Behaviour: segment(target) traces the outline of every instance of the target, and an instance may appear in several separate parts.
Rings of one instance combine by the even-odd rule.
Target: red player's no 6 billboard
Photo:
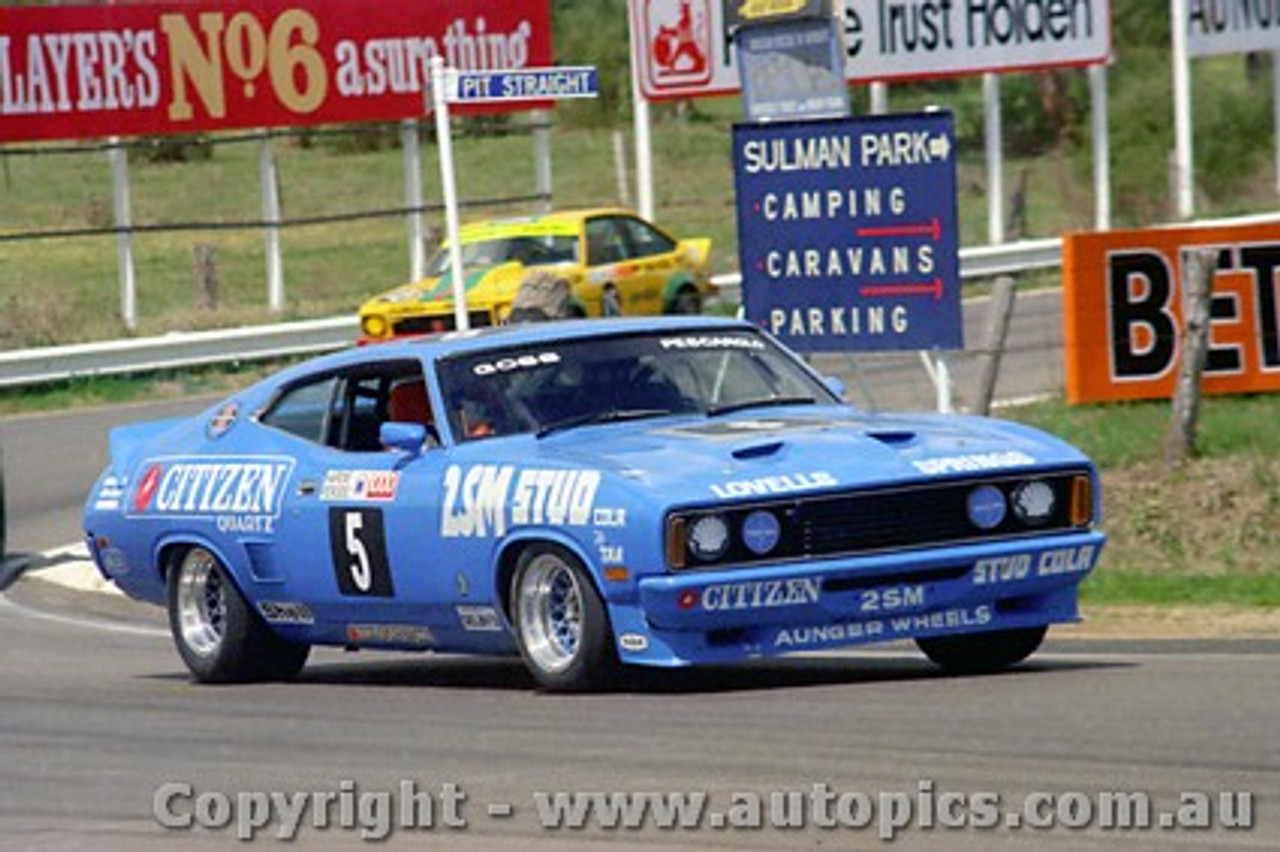
[[[371,5],[361,0],[258,0],[252,4],[201,1],[65,7],[0,8],[0,142],[400,119],[421,115],[429,58],[442,55],[449,66],[470,71],[549,65],[552,60],[548,0],[509,0],[480,7],[466,0],[408,0],[391,5]]]

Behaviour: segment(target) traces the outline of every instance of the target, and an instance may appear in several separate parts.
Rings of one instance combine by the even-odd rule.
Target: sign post
[[[455,328],[462,331],[470,328],[462,259],[455,173],[452,154],[449,108],[450,103],[477,105],[501,103],[595,97],[598,93],[597,69],[587,66],[531,68],[493,71],[461,71],[445,68],[443,57],[436,56],[431,59],[431,104],[434,111],[440,162],[442,191],[446,217],[446,229],[454,303]]]
[[[735,125],[733,139],[740,257],[745,315],[800,352],[957,349],[963,346],[958,250],[958,221],[953,119],[948,111],[915,114]]]

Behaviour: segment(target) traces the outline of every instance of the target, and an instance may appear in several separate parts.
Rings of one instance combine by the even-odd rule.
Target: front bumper
[[[798,563],[747,569],[693,572],[645,578],[639,582],[639,607],[616,607],[613,615],[621,652],[625,662],[655,665],[712,662],[906,638],[998,630],[1076,621],[1077,584],[1094,568],[1106,540],[1100,531],[1080,531],[1036,538]]]

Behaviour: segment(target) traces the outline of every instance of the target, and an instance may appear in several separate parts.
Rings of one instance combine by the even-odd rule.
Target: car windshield
[[[518,261],[526,266],[546,265],[577,262],[578,242],[574,235],[532,235],[528,236],[513,236],[462,243],[462,260],[464,271],[468,272],[489,268],[511,261]],[[440,248],[428,264],[427,277],[437,277],[446,273],[450,265],[448,248]]]
[[[585,425],[679,414],[700,414],[713,417],[735,411],[786,404],[834,403],[840,401],[797,360],[755,329],[734,328],[652,332],[547,342],[539,345],[492,349],[479,353],[442,359],[438,368],[452,433],[463,440],[524,433],[544,436]]]

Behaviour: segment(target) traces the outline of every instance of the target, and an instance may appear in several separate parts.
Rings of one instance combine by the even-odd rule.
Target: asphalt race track
[[[1275,735],[1278,647],[1242,643],[1154,648],[1069,645],[1050,649],[1014,673],[974,678],[943,678],[905,646],[865,655],[830,655],[644,678],[613,694],[559,697],[537,692],[516,662],[447,657],[319,653],[296,683],[205,688],[190,683],[153,610],[24,579],[0,604],[0,848],[146,850],[236,843],[236,827],[198,831],[162,828],[152,816],[158,792],[167,818],[194,816],[198,797],[235,801],[236,794],[397,794],[407,786],[418,795],[454,796],[453,810],[432,810],[433,825],[393,831],[390,846],[476,849],[570,849],[619,844],[632,848],[1067,850],[1275,849],[1280,847],[1280,739]],[[537,792],[709,793],[712,807],[726,813],[735,793],[814,795],[897,795],[909,801],[916,826],[901,828],[892,847],[879,841],[879,824],[844,828],[864,818],[854,808],[794,812],[836,822],[833,828],[693,828],[674,830],[543,829],[535,806]],[[1122,792],[1148,795],[1156,814],[1176,810],[1182,793],[1251,793],[1252,830],[1045,828],[944,829],[921,822],[921,811],[948,820],[963,812],[939,807],[944,795],[994,796],[1017,816],[1029,794],[1054,794],[1077,809],[1062,812],[1072,826],[1099,796]],[[334,826],[317,830],[307,818],[298,836],[303,848],[353,848],[361,845],[358,817],[345,823],[334,809]],[[274,845],[279,823],[262,827],[258,840]],[[1056,820],[1057,804],[1029,812]]]
[[[7,476],[10,570],[0,578],[0,662],[0,850],[126,850],[240,846],[236,828],[253,829],[260,845],[276,845],[294,807],[299,849],[360,847],[553,850],[661,848],[987,850],[1280,850],[1280,642],[1054,642],[1013,673],[969,678],[942,677],[910,645],[637,677],[614,693],[573,697],[539,693],[516,661],[319,650],[295,683],[223,687],[192,685],[168,638],[161,611],[108,595],[73,592],[38,579],[49,551],[77,541],[80,503],[105,459],[105,430],[114,423],[191,411],[209,399],[0,420]],[[1021,324],[1030,345],[1007,361],[1001,396],[1043,392],[1060,374],[1043,342],[1055,306],[1048,299],[1019,301],[1044,322]],[[708,796],[683,828],[660,828],[659,803],[641,815],[642,829],[604,828],[608,812],[589,793]],[[932,392],[914,367],[884,358],[848,379],[852,397],[869,389],[877,403],[930,407]],[[560,792],[594,807],[583,828],[545,827],[540,811]],[[160,821],[203,824],[164,828]]]

